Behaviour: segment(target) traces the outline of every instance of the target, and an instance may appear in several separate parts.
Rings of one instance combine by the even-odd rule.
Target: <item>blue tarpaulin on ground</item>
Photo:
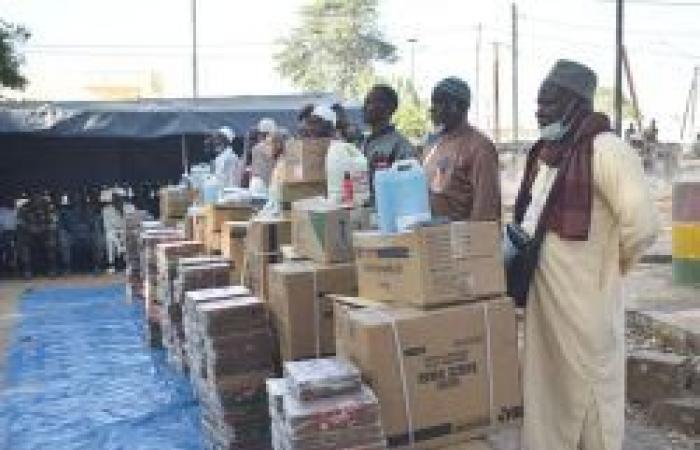
[[[18,307],[18,316],[8,351],[4,386],[0,384],[0,449],[73,450],[198,450],[203,448],[199,408],[187,379],[167,366],[163,352],[154,352],[145,343],[142,312],[138,306],[126,303],[123,285],[46,289],[27,292],[22,298]]]

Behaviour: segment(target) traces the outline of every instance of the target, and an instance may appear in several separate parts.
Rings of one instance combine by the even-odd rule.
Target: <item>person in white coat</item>
[[[540,220],[546,232],[527,300],[525,325],[523,450],[621,450],[624,433],[625,356],[624,307],[621,289],[622,278],[655,239],[658,221],[639,158],[631,147],[611,132],[608,117],[593,111],[591,103],[598,79],[589,68],[571,61],[559,60],[539,90],[537,117],[542,137],[529,153],[524,178],[515,204],[515,220],[532,233],[532,206],[550,202]]]
[[[217,131],[213,137],[214,143],[214,149],[217,154],[213,162],[213,172],[216,177],[221,189],[227,188],[240,187],[245,167],[245,162],[233,150],[232,144],[236,134],[228,127],[222,127]]]

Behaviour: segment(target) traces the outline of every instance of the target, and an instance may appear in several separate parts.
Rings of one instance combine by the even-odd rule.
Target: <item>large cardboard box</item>
[[[282,209],[286,211],[291,210],[293,202],[304,199],[321,196],[322,197],[326,196],[327,186],[326,181],[301,182],[297,181],[282,181],[279,183],[280,197],[280,201],[282,204]]]
[[[454,222],[449,224],[434,226],[393,234],[383,234],[375,231],[354,233],[353,240],[359,283],[359,293],[361,297],[390,302],[405,303],[420,307],[431,307],[497,296],[505,293],[505,281],[499,224],[492,222]]]
[[[317,182],[326,180],[326,157],[330,143],[330,139],[296,139],[287,141],[284,156],[284,172],[283,177],[285,181]]]
[[[246,248],[243,279],[245,285],[251,289],[254,295],[264,300],[268,300],[268,270],[270,264],[282,262],[281,246],[291,244],[291,220],[283,218],[272,217],[270,218],[256,218],[250,221],[246,241]]]
[[[221,242],[221,232],[222,224],[227,221],[248,221],[251,217],[253,213],[252,205],[244,204],[217,204],[215,205],[208,205],[204,207],[205,239],[205,244],[208,251],[215,253],[220,252]]]
[[[343,207],[323,198],[314,198],[297,201],[293,203],[292,212],[292,244],[299,255],[307,257],[315,261],[325,263],[339,263],[353,260],[352,233],[356,230],[367,229],[369,224],[369,213],[367,209],[351,209]]]
[[[335,325],[333,315],[333,301],[327,294],[355,295],[357,291],[356,272],[353,264],[322,265],[307,261],[296,261],[270,265],[269,278],[269,302],[273,325],[278,335],[282,360],[286,361],[313,358],[322,355],[326,356],[335,354]]]
[[[222,224],[220,239],[221,256],[230,259],[233,263],[233,269],[232,276],[233,280],[237,282],[241,280],[242,271],[245,257],[245,244],[248,227],[248,221],[227,221]]]
[[[354,305],[346,302],[336,308],[337,352],[359,366],[365,380],[374,390],[380,400],[383,424],[389,447],[405,447],[409,445],[409,413],[416,449],[436,448],[473,437],[491,428],[517,424],[522,416],[522,396],[519,369],[515,311],[511,299],[503,299],[458,305],[426,311],[413,308],[396,308],[366,305],[359,298]]]

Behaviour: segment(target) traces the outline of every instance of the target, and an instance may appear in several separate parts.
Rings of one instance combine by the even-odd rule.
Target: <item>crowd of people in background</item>
[[[36,188],[20,199],[5,195],[0,198],[0,275],[22,275],[28,279],[39,272],[52,276],[77,272],[113,272],[123,267],[124,242],[123,233],[125,212],[135,208],[131,201],[126,200],[127,191],[118,187],[104,190],[96,189],[75,190],[68,192],[45,192]],[[130,197],[141,209],[157,214],[157,199],[152,188],[138,188]]]

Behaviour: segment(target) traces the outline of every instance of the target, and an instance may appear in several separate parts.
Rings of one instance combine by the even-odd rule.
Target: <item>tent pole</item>
[[[181,158],[183,166],[183,173],[187,175],[189,175],[189,168],[188,155],[186,139],[184,134],[182,134],[181,137]]]

